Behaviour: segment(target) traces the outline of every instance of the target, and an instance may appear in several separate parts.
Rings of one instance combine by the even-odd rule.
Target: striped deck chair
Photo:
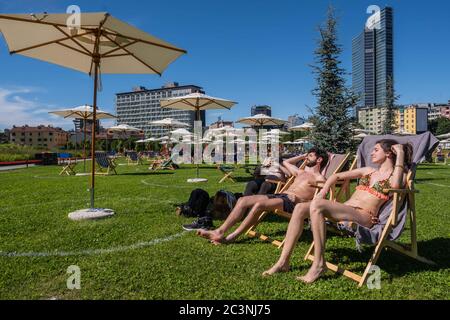
[[[77,160],[76,158],[72,158],[70,154],[61,154],[59,158],[58,159],[58,164],[62,165],[64,167],[63,168],[59,175],[63,175],[65,174],[70,176],[72,175],[76,175],[75,168],[77,164]]]
[[[108,175],[113,172],[115,174],[117,174],[116,170],[116,166],[113,160],[112,160],[108,157],[106,152],[100,151],[96,151],[95,153],[95,157],[97,165],[97,167],[96,174],[103,175]]]
[[[246,233],[251,238],[258,237],[260,240],[268,242],[279,248],[283,247],[285,241],[280,241],[272,239],[268,236],[255,231],[256,227],[271,213],[286,219],[290,220],[292,215],[288,213],[281,210],[276,210],[272,212],[268,211],[263,212],[260,216],[257,221],[254,225],[250,227]],[[339,154],[329,154],[329,160],[328,165],[324,168],[322,173],[326,179],[330,177],[330,176],[343,170],[351,157],[351,153],[343,155]],[[340,186],[338,193],[334,192],[330,197],[336,197],[342,194],[348,194],[349,183],[343,182]],[[295,179],[295,176],[290,178],[286,184],[280,189],[278,193],[282,193],[287,190]],[[322,186],[320,185],[314,185],[318,192]],[[305,167],[305,161],[304,163],[300,168]]]
[[[143,164],[142,159],[138,154],[138,153],[133,151],[131,152],[127,152],[127,155],[128,165],[138,165]]]
[[[366,282],[370,274],[372,266],[376,264],[383,249],[388,248],[407,256],[427,264],[434,264],[433,262],[418,255],[416,215],[415,196],[418,192],[414,185],[415,174],[417,165],[424,159],[427,153],[435,148],[439,142],[430,132],[421,135],[400,137],[391,135],[385,136],[369,136],[364,139],[358,150],[358,167],[374,166],[370,160],[370,153],[378,140],[385,139],[393,139],[399,142],[400,144],[411,143],[413,147],[413,163],[411,168],[407,175],[405,186],[403,189],[397,189],[383,190],[392,194],[392,198],[381,209],[379,217],[380,223],[374,226],[370,229],[356,224],[351,225],[347,224],[346,236],[350,235],[356,238],[357,248],[364,244],[376,247],[375,248],[361,276],[360,275],[334,264],[327,262],[328,269],[332,271],[343,275],[357,282],[359,287],[362,287]],[[405,228],[409,216],[410,223],[410,243],[405,245],[397,242],[402,233]],[[314,261],[314,257],[313,253],[314,247],[314,242],[310,247],[304,259]]]

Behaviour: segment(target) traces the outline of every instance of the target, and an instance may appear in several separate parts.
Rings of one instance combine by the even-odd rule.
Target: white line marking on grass
[[[143,248],[148,247],[162,243],[171,241],[182,236],[188,232],[183,230],[183,232],[169,236],[164,238],[156,239],[146,242],[140,242],[132,245],[126,246],[121,246],[105,249],[81,250],[83,251],[67,252],[60,251],[50,252],[30,252],[26,253],[14,252],[4,252],[0,251],[0,257],[57,257],[80,256],[91,256],[95,255],[108,254],[120,252],[139,249]]]
[[[443,176],[450,177],[450,176],[449,174],[441,173],[440,174],[436,174],[432,172],[425,172],[429,175],[438,176]]]
[[[141,180],[141,184],[142,183],[148,186],[160,187],[167,188],[187,188],[192,189],[192,186],[185,186],[174,184],[169,185],[165,185],[150,183],[145,180]]]
[[[450,188],[450,186],[446,185],[438,184],[434,183],[430,183],[426,182],[421,184],[425,184],[441,187],[445,187]]]

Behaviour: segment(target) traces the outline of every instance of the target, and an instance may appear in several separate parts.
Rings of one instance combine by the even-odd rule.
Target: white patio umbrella
[[[450,137],[450,133],[445,133],[447,134],[443,134],[436,137],[439,139],[449,139]]]
[[[100,74],[156,74],[161,75],[168,65],[187,52],[111,16],[107,13],[80,13],[80,25],[69,24],[73,17],[73,14],[43,14],[0,14],[0,29],[7,43],[10,54],[17,54],[41,60],[92,75],[94,75],[93,114],[93,133],[95,129],[97,117],[97,94]],[[90,188],[91,200],[91,209],[75,214],[71,217],[79,215],[94,216],[102,210],[94,210],[95,166],[95,133],[92,138],[92,167]],[[111,210],[104,211],[99,214],[113,214]]]
[[[66,119],[68,118],[75,119],[79,119],[83,120],[83,124],[84,134],[83,132],[84,141],[83,145],[84,173],[86,170],[86,132],[87,134],[86,120],[92,120],[94,112],[92,106],[88,105],[83,105],[75,108],[59,110],[49,112],[49,114],[57,115]],[[97,119],[113,119],[117,117],[105,111],[97,109],[96,111]]]
[[[208,96],[204,94],[200,93],[193,93],[188,95],[179,97],[175,97],[161,100],[161,108],[167,108],[181,110],[190,110],[196,112],[196,121],[200,121],[200,111],[204,110],[217,109],[225,109],[230,110],[233,106],[237,104],[236,102],[220,98]],[[193,183],[198,182],[205,182],[209,180],[205,179],[199,179],[199,166],[197,163],[196,179],[189,179],[188,181]]]
[[[204,94],[200,93],[193,93],[188,95],[184,96],[170,98],[161,100],[161,107],[166,108],[182,110],[190,110],[196,112],[196,120],[200,122],[200,111],[204,110],[217,109],[225,109],[229,110],[238,103],[229,100],[208,96]]]
[[[192,136],[192,133],[189,131],[185,129],[179,129],[169,132],[173,135],[184,136]]]
[[[356,140],[361,140],[370,135],[366,134],[367,133],[360,133],[357,135],[353,136],[353,139]]]
[[[272,126],[279,126],[285,124],[287,121],[280,119],[261,114],[258,114],[252,117],[244,118],[243,118],[237,121],[239,123],[250,125],[255,127]]]
[[[190,127],[190,125],[179,121],[175,119],[171,118],[166,118],[164,119],[150,122],[151,125],[155,126],[159,126],[167,128],[171,130],[171,129],[176,128],[185,128]]]
[[[307,131],[311,130],[315,128],[315,125],[313,123],[307,122],[303,124],[298,126],[292,127],[288,130],[291,131]]]
[[[111,127],[107,129],[107,132],[111,134],[118,133],[121,138],[124,138],[128,132],[132,134],[134,133],[140,135],[144,135],[144,131],[138,128],[125,124],[121,124],[121,125]]]

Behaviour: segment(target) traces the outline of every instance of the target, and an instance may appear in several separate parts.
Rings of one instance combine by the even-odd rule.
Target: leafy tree
[[[440,118],[433,120],[429,122],[429,131],[431,132],[435,135],[440,135],[448,133],[450,133],[450,119],[444,117],[440,117]]]

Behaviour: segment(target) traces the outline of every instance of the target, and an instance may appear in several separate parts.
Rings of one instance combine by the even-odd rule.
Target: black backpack
[[[198,217],[205,216],[207,207],[210,202],[210,198],[209,193],[202,189],[197,189],[192,191],[190,196],[188,202],[181,205],[177,210],[177,214],[187,217]]]

